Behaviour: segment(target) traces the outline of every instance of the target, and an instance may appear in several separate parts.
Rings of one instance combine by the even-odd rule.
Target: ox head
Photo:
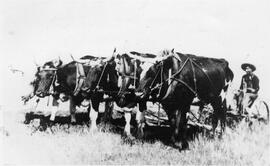
[[[86,79],[83,89],[87,91],[93,91],[103,89],[101,90],[110,91],[116,91],[117,85],[117,79],[118,81],[117,74],[115,68],[116,65],[113,57],[108,57],[110,58],[104,59],[97,64],[96,64],[89,69]]]
[[[37,81],[38,79],[37,84],[36,92],[35,92],[38,97],[44,97],[52,94],[53,89],[54,85],[56,82],[56,73],[58,68],[62,65],[62,61],[59,59],[60,60],[55,60],[47,62],[41,67],[39,69],[37,73],[36,72]]]
[[[141,75],[146,66],[149,66],[149,63],[145,63],[148,62],[153,63],[152,58],[153,60],[156,56],[156,55],[145,53],[139,53],[134,51],[130,51],[132,52],[122,54],[118,54],[114,52],[114,54],[116,65],[116,69],[119,75],[119,79],[120,93],[124,92],[129,90],[130,86],[134,86],[134,89],[138,88],[140,81]]]
[[[161,93],[164,93],[163,89],[168,85],[167,78],[168,80],[168,70],[171,66],[171,58],[173,54],[174,56],[174,49],[170,51],[167,50],[163,51],[162,51],[161,55],[151,60],[151,63],[148,63],[148,66],[144,66],[144,69],[141,75],[140,83],[138,88],[136,90],[140,96],[141,99],[147,99],[150,95],[154,98],[156,98],[160,97]]]

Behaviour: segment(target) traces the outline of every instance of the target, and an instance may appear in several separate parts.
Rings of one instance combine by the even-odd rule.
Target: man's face
[[[250,67],[246,67],[245,71],[246,71],[247,74],[251,74],[252,73],[252,69]]]

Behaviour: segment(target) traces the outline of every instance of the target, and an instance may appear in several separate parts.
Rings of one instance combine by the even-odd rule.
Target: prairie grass
[[[155,140],[150,142],[137,140],[133,145],[128,144],[124,142],[119,133],[111,132],[110,129],[105,128],[105,131],[92,132],[87,125],[68,126],[66,125],[56,125],[52,127],[52,132],[49,129],[44,132],[37,131],[33,133],[33,129],[36,121],[29,125],[22,124],[23,115],[17,112],[8,112],[2,111],[3,121],[1,124],[1,136],[2,154],[2,163],[10,165],[27,164],[101,164],[105,165],[112,164],[116,165],[123,164],[127,164],[131,165],[135,164],[166,165],[174,164],[189,165],[270,165],[270,130],[269,125],[264,125],[254,124],[252,130],[243,122],[234,130],[227,128],[225,133],[221,139],[209,139],[200,135],[194,140],[190,142],[190,149],[185,151],[180,152],[173,148],[166,146],[160,140]]]

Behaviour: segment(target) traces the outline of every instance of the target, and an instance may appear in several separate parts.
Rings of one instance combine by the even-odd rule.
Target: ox
[[[86,81],[83,88],[93,93],[101,92],[110,96],[111,100],[112,100],[124,111],[126,123],[125,127],[124,132],[129,138],[133,138],[130,131],[131,111],[137,106],[137,98],[135,94],[135,88],[138,88],[140,77],[142,70],[141,65],[141,61],[137,59],[131,57],[127,54],[119,55],[121,54],[116,54],[116,50],[114,50],[114,53],[110,60],[95,66],[90,69],[87,76]],[[134,86],[133,90],[130,86]]]
[[[112,56],[109,60],[92,67],[89,71],[83,89],[85,89],[89,92],[92,93],[92,96],[97,96],[97,94],[102,95],[100,94],[105,94],[109,96],[109,100],[114,102],[120,107],[129,112],[127,113],[125,112],[126,125],[125,128],[124,133],[131,137],[130,131],[131,109],[137,105],[137,103],[133,101],[136,96],[135,97],[135,93],[133,93],[128,89],[124,87],[120,86],[119,88],[118,82],[119,74],[116,69],[117,68],[119,67],[118,62],[116,59],[116,56]],[[93,105],[94,109],[98,109],[98,101],[96,106]],[[124,80],[122,81],[126,81],[130,84],[130,80]],[[123,100],[122,96],[125,96],[125,100]],[[121,74],[120,77],[122,76]]]
[[[95,131],[97,127],[96,124],[97,119],[99,110],[99,105],[103,98],[103,93],[97,91],[93,91],[87,86],[90,77],[94,76],[93,73],[89,72],[96,64],[103,63],[102,61],[108,61],[101,57],[84,56],[80,59],[91,61],[95,61],[97,63],[82,63],[75,60],[65,65],[61,66],[50,66],[50,68],[41,70],[39,73],[40,80],[36,92],[37,96],[42,97],[52,94],[63,94],[70,99],[70,105],[71,123],[76,123],[75,115],[76,107],[77,106],[81,105],[82,101],[86,99],[91,101],[89,115],[91,122],[91,130]]]
[[[157,63],[151,66],[141,77],[139,88],[137,88],[137,92],[142,92],[142,95],[139,96],[141,100],[146,102],[151,97],[152,99],[161,103],[168,116],[170,124],[171,134],[170,140],[173,146],[180,149],[184,149],[188,148],[188,143],[186,137],[187,116],[186,115],[189,110],[193,100],[196,97],[205,103],[211,103],[214,110],[212,122],[213,132],[214,132],[217,126],[218,120],[220,120],[222,129],[223,131],[225,127],[226,109],[226,103],[224,99],[224,95],[229,85],[233,78],[233,73],[230,69],[227,61],[223,59],[219,59],[195,56],[196,55],[176,53],[173,49],[172,51],[164,51],[164,56],[156,59]],[[143,105],[138,113],[144,114],[143,112],[146,107]],[[138,116],[142,118],[138,122],[143,123],[143,116]],[[176,143],[180,140],[180,144]]]

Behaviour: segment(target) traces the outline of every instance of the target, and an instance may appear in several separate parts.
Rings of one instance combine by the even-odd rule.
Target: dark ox
[[[233,80],[233,74],[228,65],[227,61],[223,59],[219,59],[203,57],[187,54],[175,53],[173,50],[166,53],[169,54],[163,58],[157,63],[150,67],[140,81],[140,86],[136,91],[143,92],[143,96],[141,96],[141,100],[147,101],[150,97],[156,101],[161,103],[168,116],[170,124],[171,134],[170,138],[173,146],[184,149],[189,147],[186,137],[187,120],[186,115],[194,98],[197,97],[202,101],[206,103],[211,103],[214,110],[212,123],[214,132],[219,119],[221,122],[222,129],[224,129],[225,125],[226,108],[223,96],[221,95],[225,92],[229,82]],[[179,146],[176,141],[181,141]],[[140,109],[141,113],[143,113],[144,109]],[[142,118],[139,122],[143,122]],[[140,108],[146,108],[145,106]]]
[[[30,82],[30,84],[32,88],[31,92],[28,95],[22,96],[22,101],[26,104],[29,100],[35,96],[42,96],[38,90],[39,84],[44,84],[44,82],[41,83],[42,80],[40,75],[42,71],[44,71],[45,68],[51,68],[49,69],[56,68],[62,65],[62,61],[59,59],[55,60],[54,60],[46,62],[43,66],[40,66],[37,64],[36,63],[37,69],[34,76],[34,80]],[[54,99],[58,97],[53,95]],[[56,102],[55,99],[54,102]]]
[[[36,91],[38,87],[39,77],[40,67],[37,67],[37,70],[34,77],[34,80],[30,82],[30,84],[31,88],[32,88],[30,93],[21,97],[23,102],[25,103],[23,104],[25,104],[36,95]]]
[[[74,123],[76,122],[75,115],[76,107],[74,106],[79,106],[84,99],[91,101],[89,115],[91,122],[91,130],[96,130],[96,121],[98,116],[99,108],[99,104],[103,101],[103,97],[104,93],[98,90],[102,87],[105,91],[108,89],[114,89],[115,84],[110,80],[117,80],[113,72],[115,65],[114,61],[110,61],[110,59],[106,59],[102,57],[99,58],[90,56],[85,56],[80,59],[87,59],[92,62],[95,61],[95,64],[84,64],[74,61],[66,65],[56,68],[53,67],[46,70],[40,72],[41,79],[39,89],[37,90],[40,96],[45,96],[51,94],[51,89],[53,89],[53,93],[59,94],[63,94],[69,97],[70,103],[71,122]],[[100,78],[98,73],[104,73]],[[101,67],[106,63],[106,68]],[[97,83],[92,80],[98,80]]]
[[[87,96],[84,95],[80,88],[78,88],[78,82],[82,80],[83,75],[85,76],[84,72],[89,70],[90,66],[85,65],[81,65],[81,72],[78,72],[78,62],[74,61],[62,66],[63,65],[54,65],[50,62],[44,65],[39,73],[38,78],[39,78],[38,87],[36,91],[36,95],[39,97],[44,97],[52,94],[58,96],[60,95],[58,94],[63,94],[69,98],[70,100],[70,104],[71,122],[74,123],[76,122],[75,116],[76,106],[79,106],[81,103]]]

